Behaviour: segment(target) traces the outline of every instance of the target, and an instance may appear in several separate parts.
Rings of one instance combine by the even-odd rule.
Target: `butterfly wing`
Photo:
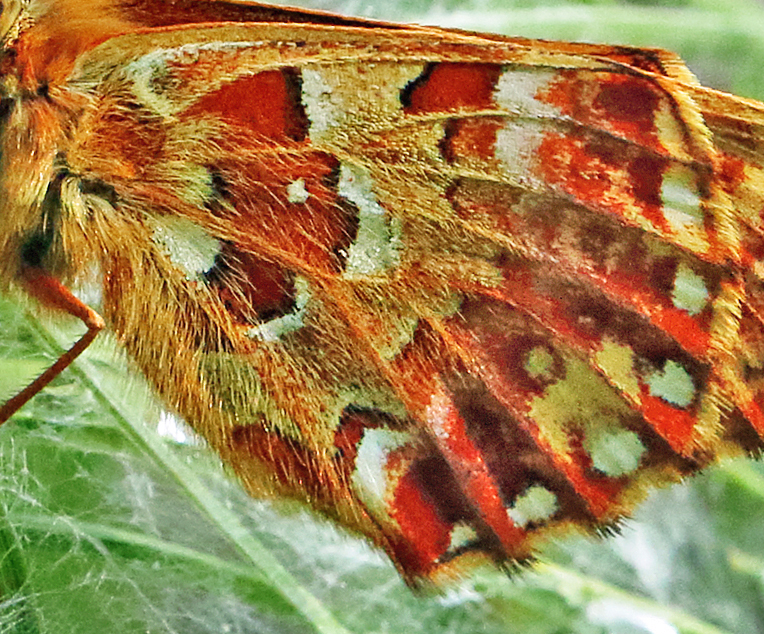
[[[572,528],[599,529],[616,523],[650,487],[678,479],[719,455],[760,448],[761,415],[750,380],[757,361],[741,334],[741,315],[752,289],[745,284],[735,188],[720,178],[721,155],[713,144],[731,124],[707,128],[693,87],[672,57],[652,56],[652,66],[621,49],[562,47],[439,32],[378,29],[280,24],[190,26],[198,20],[181,11],[181,27],[148,29],[107,37],[78,51],[65,82],[50,82],[46,103],[17,109],[9,116],[43,132],[48,116],[66,117],[65,135],[37,135],[50,163],[37,186],[5,184],[7,193],[46,200],[46,220],[56,228],[48,258],[75,275],[96,258],[104,273],[104,314],[134,360],[165,400],[210,441],[250,490],[297,497],[366,535],[388,552],[408,580],[438,576],[472,559],[490,558],[501,564],[524,561],[547,536]],[[713,92],[704,112],[723,111],[728,97]],[[6,126],[4,161],[14,146]]]

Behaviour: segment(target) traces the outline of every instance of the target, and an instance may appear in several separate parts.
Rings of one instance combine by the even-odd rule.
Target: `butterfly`
[[[164,401],[206,439],[251,493],[298,499],[382,547],[409,583],[447,578],[484,559],[509,568],[529,560],[538,544],[570,531],[607,531],[653,488],[682,478],[721,457],[761,449],[761,312],[762,104],[701,87],[674,54],[657,50],[546,42],[387,24],[239,2],[5,2],[2,14],[0,279],[58,311],[80,318],[89,330],[59,361],[0,411],[5,420],[80,354],[107,324]],[[95,269],[104,295],[98,312],[71,293],[70,287]]]

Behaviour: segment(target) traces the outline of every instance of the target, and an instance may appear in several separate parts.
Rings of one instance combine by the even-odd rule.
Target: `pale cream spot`
[[[558,504],[556,495],[541,485],[532,485],[522,494],[516,498],[511,507],[507,512],[508,515],[515,525],[525,528],[529,523],[539,523],[547,521],[558,511]]]
[[[310,122],[309,136],[312,141],[317,142],[328,139],[334,130],[342,126],[345,116],[344,107],[341,96],[336,94],[330,84],[325,80],[320,71],[306,68],[301,72],[302,82],[302,101]]]
[[[541,90],[545,89],[555,80],[557,75],[554,70],[546,69],[520,69],[509,66],[502,74],[497,82],[494,94],[494,100],[497,105],[513,114],[525,116],[544,117],[560,117],[560,111],[552,105],[538,100],[537,96]]]
[[[524,368],[530,377],[538,379],[543,378],[549,379],[554,366],[554,357],[545,346],[537,346],[529,351],[524,364]]]
[[[630,347],[611,340],[604,340],[600,351],[595,354],[594,359],[597,365],[609,379],[611,383],[624,393],[633,399],[637,399],[640,393],[639,379],[634,371],[634,353]]]
[[[450,532],[450,541],[448,551],[456,551],[475,543],[479,540],[478,536],[473,527],[462,522],[459,522],[453,526]]]
[[[667,360],[662,371],[654,372],[647,380],[651,395],[661,398],[667,402],[680,408],[685,408],[691,404],[695,395],[695,388],[692,378],[685,368],[674,360]]]
[[[297,276],[294,281],[295,291],[294,309],[293,311],[252,327],[247,332],[247,336],[252,339],[256,339],[265,342],[276,342],[286,335],[304,327],[304,320],[307,314],[307,307],[311,297],[310,284],[303,276]]]
[[[583,446],[591,458],[594,467],[606,475],[612,477],[619,477],[632,472],[637,469],[642,456],[646,450],[639,437],[635,432],[613,426],[618,424],[614,421],[609,425],[604,425],[588,430],[584,437]]]
[[[206,167],[189,162],[178,165],[172,165],[172,172],[168,178],[177,181],[178,185],[172,190],[178,193],[187,202],[191,205],[202,207],[215,197],[215,190],[211,173]]]
[[[672,165],[662,176],[661,198],[664,216],[674,229],[679,232],[702,227],[704,219],[704,212],[697,182],[696,177],[692,170],[683,166]]]
[[[175,216],[154,216],[149,220],[153,225],[153,240],[165,253],[176,267],[183,271],[187,280],[198,280],[214,266],[216,257],[220,252],[221,246],[220,241],[209,235],[205,229],[188,219]]]
[[[359,498],[376,517],[381,518],[391,519],[388,512],[389,502],[389,492],[403,473],[394,473],[389,469],[388,460],[391,453],[407,445],[413,441],[411,435],[405,432],[392,431],[384,429],[366,429],[362,439],[358,445],[355,468],[351,477],[352,485]]]
[[[181,109],[180,104],[169,98],[158,88],[165,82],[161,81],[167,77],[169,72],[167,64],[168,59],[173,51],[166,49],[160,49],[141,57],[131,62],[124,67],[124,71],[127,77],[132,83],[132,91],[138,102],[151,111],[165,118],[169,118],[173,116]]]
[[[687,312],[691,315],[695,315],[701,312],[706,306],[709,296],[704,279],[693,271],[686,263],[682,262],[677,268],[676,273],[672,299],[674,306]]]
[[[657,132],[659,141],[663,147],[667,150],[668,155],[682,161],[691,161],[693,156],[688,150],[688,145],[686,130],[686,123],[678,116],[674,106],[673,100],[665,99],[661,99],[659,108],[655,113],[655,122],[652,130]]]
[[[305,182],[303,178],[300,178],[288,184],[286,189],[287,193],[288,201],[293,204],[302,204],[306,202],[310,195],[305,186]]]
[[[356,238],[349,248],[345,265],[345,275],[349,277],[375,275],[384,273],[398,265],[400,260],[401,240],[401,225],[399,220],[390,217],[388,213],[379,203],[373,189],[373,180],[367,169],[342,162],[340,172],[338,189],[339,195],[356,205],[359,220]]]
[[[389,361],[395,358],[399,354],[402,349],[412,341],[419,322],[419,317],[401,315],[399,319],[394,322],[388,322],[390,327],[383,332],[377,333],[380,337],[374,341],[376,349],[382,358]]]
[[[560,458],[569,457],[571,452],[570,439],[570,430],[574,428],[586,428],[594,422],[622,415],[626,416],[630,410],[626,403],[614,387],[609,384],[594,367],[586,361],[569,356],[564,358],[565,365],[564,378],[546,387],[544,393],[533,399],[528,414],[534,421],[544,421],[539,427],[539,436]]]

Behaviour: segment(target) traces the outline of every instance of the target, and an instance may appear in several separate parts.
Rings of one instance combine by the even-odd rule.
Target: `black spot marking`
[[[287,95],[290,106],[290,125],[288,129],[288,135],[294,140],[299,142],[303,141],[308,137],[310,122],[302,102],[302,79],[300,71],[295,68],[286,68],[282,70]]]
[[[10,115],[13,111],[15,107],[16,101],[10,98],[4,98],[0,100],[0,123],[4,123],[8,119]]]
[[[52,232],[48,231],[32,234],[23,244],[21,250],[21,257],[23,264],[33,267],[40,267],[52,244]]]
[[[210,180],[212,188],[212,194],[204,203],[205,208],[215,216],[220,217],[225,215],[225,203],[230,202],[232,197],[229,183],[226,177],[220,169],[216,166],[208,166],[205,167],[210,175]]]
[[[20,255],[23,264],[34,267],[39,267],[43,265],[44,261],[49,254],[56,234],[56,227],[61,205],[61,184],[69,173],[61,172],[50,182],[41,206],[41,215],[38,227],[29,234],[22,245]]]
[[[435,68],[439,64],[435,63],[428,63],[421,74],[413,80],[408,83],[400,92],[400,101],[405,111],[406,110],[412,107],[412,98],[415,93],[420,87],[425,87]]]
[[[458,132],[458,122],[452,119],[447,121],[444,127],[444,134],[438,142],[438,148],[439,152],[445,161],[449,163],[453,163],[456,157],[451,142],[452,138],[455,137]]]
[[[80,181],[80,190],[83,194],[94,195],[105,200],[113,206],[117,204],[118,200],[118,194],[113,186],[101,180],[88,180],[84,179]]]

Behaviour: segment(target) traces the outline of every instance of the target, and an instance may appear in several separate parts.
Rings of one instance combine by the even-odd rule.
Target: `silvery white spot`
[[[701,199],[695,174],[688,168],[681,166],[672,166],[663,174],[661,190],[661,201],[663,205],[663,215],[675,231],[680,231],[692,228],[696,229],[703,226],[704,216]]]
[[[288,202],[295,204],[301,204],[306,202],[310,195],[305,186],[305,182],[303,178],[300,178],[288,184],[286,190],[287,192]]]
[[[299,275],[294,281],[295,289],[294,311],[288,313],[252,327],[247,332],[248,337],[265,342],[273,342],[277,341],[287,334],[301,329],[304,325],[304,319],[307,313],[307,308],[311,295],[309,281]]]
[[[73,283],[70,290],[82,302],[90,306],[98,307],[103,305],[103,285],[102,281],[104,278],[102,266],[100,262],[92,262],[83,273],[84,274]]]
[[[473,527],[465,523],[459,522],[452,527],[450,534],[450,541],[448,549],[450,551],[456,551],[478,541],[478,537]]]
[[[163,249],[174,265],[183,271],[187,280],[198,280],[214,266],[216,256],[220,253],[221,245],[217,239],[209,235],[205,229],[188,219],[175,216],[154,216],[151,220],[154,228],[153,235],[154,242]]]
[[[356,205],[358,212],[358,226],[356,238],[348,250],[345,266],[345,275],[349,277],[380,274],[398,265],[402,246],[400,221],[390,217],[386,210],[380,205],[373,190],[373,180],[368,171],[362,167],[341,163],[338,189],[339,195]]]
[[[539,126],[530,122],[519,122],[510,120],[496,133],[495,150],[496,158],[501,162],[508,177],[514,180],[517,185],[537,185],[537,179],[533,175],[533,169],[540,144],[543,140],[543,133]]]
[[[549,69],[521,69],[509,66],[502,74],[497,82],[494,94],[494,100],[497,105],[511,113],[523,116],[546,117],[560,117],[560,111],[552,105],[538,100],[537,96],[541,90],[549,86],[556,79],[556,72]]]
[[[595,468],[606,475],[612,477],[620,477],[636,470],[643,454],[646,450],[639,437],[635,432],[621,428],[608,426],[589,430],[585,435],[583,445],[590,457]]]
[[[672,360],[667,360],[662,371],[654,372],[647,380],[651,395],[662,399],[680,408],[685,408],[691,404],[695,395],[695,387],[691,376],[683,366]]]
[[[709,294],[705,284],[705,280],[694,272],[686,263],[682,262],[677,268],[675,278],[672,300],[674,306],[687,312],[691,315],[695,315],[701,312],[707,304]]]
[[[435,391],[432,395],[430,401],[426,409],[426,422],[436,438],[446,441],[450,438],[450,432],[449,428],[451,423],[450,419],[453,413],[453,404],[450,398],[441,391]]]
[[[320,71],[304,68],[301,73],[302,81],[302,102],[310,122],[309,137],[314,142],[325,140],[331,136],[331,132],[342,125],[344,118],[344,109],[341,99],[336,95],[331,86],[322,75]]]
[[[388,505],[387,494],[390,482],[390,474],[386,469],[389,455],[413,441],[411,435],[405,432],[382,429],[366,429],[360,442],[357,447],[357,452],[355,468],[351,477],[354,489],[359,497],[374,514],[380,517],[388,517],[387,509]]]
[[[557,498],[555,494],[544,487],[540,485],[533,485],[515,499],[510,509],[506,510],[508,515],[515,525],[522,527],[526,527],[529,523],[540,523],[548,520],[557,512],[558,508]]]

